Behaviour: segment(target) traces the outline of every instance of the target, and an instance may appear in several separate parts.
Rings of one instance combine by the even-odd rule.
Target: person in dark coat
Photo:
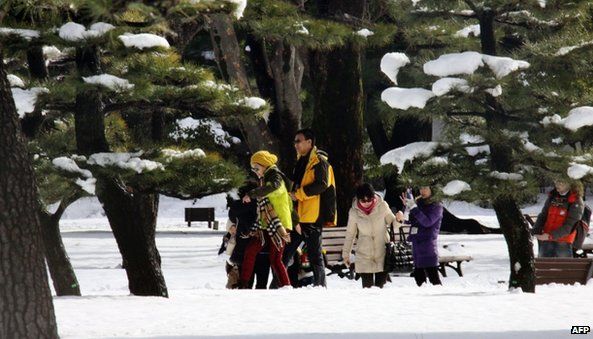
[[[439,233],[443,216],[443,207],[440,202],[435,201],[432,195],[432,190],[430,186],[422,186],[420,189],[420,196],[417,200],[411,199],[407,199],[403,193],[402,198],[404,204],[409,210],[409,217],[411,225],[411,233],[408,239],[412,243],[412,247],[414,267],[413,275],[418,286],[426,282],[427,277],[431,284],[436,285],[442,285],[438,269],[438,249],[437,240]],[[403,221],[404,217],[401,211],[395,216],[399,221]]]
[[[249,181],[238,190],[239,199],[237,200],[227,196],[227,206],[229,209],[229,221],[234,229],[231,231],[234,235],[236,244],[230,255],[227,265],[227,275],[233,269],[237,271],[236,283],[238,284],[239,275],[246,247],[250,240],[249,234],[252,226],[257,220],[257,202],[244,203],[242,200],[247,193],[259,185],[255,182]],[[250,280],[248,287],[252,287],[256,278],[256,289],[266,289],[269,277],[270,267],[268,245],[256,256],[255,267],[255,271]],[[231,232],[224,237],[231,237]],[[234,288],[239,286],[229,286],[229,288]]]

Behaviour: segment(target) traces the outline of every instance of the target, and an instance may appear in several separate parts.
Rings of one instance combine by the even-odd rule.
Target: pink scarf
[[[360,201],[357,200],[357,206],[361,211],[367,215],[371,215],[370,214],[376,206],[377,205],[378,199],[375,197],[374,197],[370,206],[366,208],[362,206]]]

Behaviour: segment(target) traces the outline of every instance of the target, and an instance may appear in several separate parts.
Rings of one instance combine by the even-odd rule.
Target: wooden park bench
[[[468,262],[473,260],[472,256],[464,254],[446,255],[441,255],[439,252],[439,270],[443,277],[447,277],[446,267],[450,267],[457,273],[459,277],[463,277],[463,273],[460,265],[464,262]],[[443,245],[443,249],[447,249],[449,245]]]
[[[587,281],[593,276],[593,258],[535,258],[534,262],[535,266],[536,284],[537,285],[553,283],[566,284],[572,284],[579,283],[583,285],[587,284]]]
[[[346,277],[350,279],[354,279],[354,266],[353,262],[348,268],[343,262],[342,255],[342,249],[345,242],[346,231],[346,227],[329,227],[323,229],[322,236],[322,244],[324,255],[324,259],[325,267],[332,271],[327,275],[336,274],[341,278]],[[439,256],[439,270],[444,277],[447,276],[445,268],[450,267],[462,278],[463,274],[461,267],[461,263],[473,260],[472,256],[466,255],[452,255],[448,256]],[[353,254],[354,252],[355,246],[353,246]],[[444,248],[449,245],[445,245]]]
[[[331,271],[328,275],[336,274],[341,278],[347,277],[349,279],[354,279],[354,265],[352,262],[349,268],[343,263],[342,256],[342,249],[345,242],[346,231],[346,227],[325,227],[322,232],[322,244],[324,263],[325,267]]]
[[[208,228],[213,228],[214,230],[218,230],[218,221],[215,220],[215,208],[196,208],[192,207],[190,208],[185,208],[185,220],[188,224],[188,227],[191,227],[191,222],[195,221],[200,222],[208,222]]]

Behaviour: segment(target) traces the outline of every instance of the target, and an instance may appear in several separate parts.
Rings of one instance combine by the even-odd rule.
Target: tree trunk
[[[275,88],[275,97],[273,101],[274,106],[274,110],[270,117],[270,126],[272,131],[280,142],[281,166],[286,172],[292,172],[292,168],[296,160],[296,154],[293,143],[296,132],[301,128],[302,109],[302,105],[299,97],[304,70],[304,66],[298,51],[295,46],[289,45],[282,42],[275,42],[272,48],[272,55],[269,60]]]
[[[506,241],[509,254],[510,264],[510,269],[509,288],[520,288],[524,292],[535,293],[535,274],[533,248],[532,238],[527,223],[522,216],[521,212],[514,199],[507,197],[500,197],[493,201],[493,204],[498,220]]]
[[[57,296],[80,296],[81,294],[79,285],[74,271],[63,244],[60,232],[59,223],[60,219],[67,207],[79,198],[77,194],[63,199],[57,211],[53,214],[49,213],[46,209],[40,209],[39,214],[41,222],[41,227],[45,249],[45,254],[53,285],[56,292]]]
[[[27,49],[27,58],[29,73],[33,79],[44,80],[48,78],[48,72],[43,54],[42,46],[36,45]],[[44,119],[40,109],[35,109],[35,111],[26,115],[21,121],[22,130],[26,137],[30,139],[35,137]]]
[[[128,279],[130,292],[135,295],[146,296],[157,296],[168,297],[168,293],[161,267],[161,259],[155,241],[155,233],[159,199],[158,194],[147,194],[139,192],[130,192],[124,190],[125,183],[112,178],[99,176],[97,182],[97,195],[107,215],[122,257]]]
[[[45,59],[43,55],[43,50],[41,45],[35,45],[27,49],[27,57],[28,67],[31,77],[35,79],[42,80],[46,79],[48,76],[48,70],[45,63]]]
[[[129,282],[130,292],[135,295],[143,295],[168,297],[165,281],[161,271],[159,254],[155,242],[155,232],[158,207],[158,195],[137,193],[130,193],[130,189],[116,177],[96,173],[96,194],[104,209],[120,251],[125,267]],[[109,146],[105,136],[103,105],[102,98],[98,91],[90,89],[82,91],[77,95],[75,109],[75,122],[78,152],[85,155],[101,152],[109,152]],[[91,65],[78,65],[78,69],[84,71],[93,71],[99,59],[98,54],[93,56],[92,52],[98,52],[93,47],[76,54],[84,57],[78,58],[77,61],[91,63]]]
[[[43,245],[40,234],[41,230],[38,215],[31,211],[36,211],[38,206],[34,173],[21,133],[16,111],[3,63],[0,61],[0,160],[0,232],[2,243],[0,250],[0,338],[58,338],[57,327],[43,254]],[[2,49],[0,45],[0,60],[3,60]]]
[[[510,269],[509,288],[520,288],[525,292],[535,292],[535,275],[533,245],[528,225],[524,219],[516,202],[512,197],[504,196],[499,196],[494,199],[493,204],[497,217],[508,247],[510,263]],[[494,32],[494,14],[490,11],[484,11],[480,16],[480,21],[482,53],[496,56],[496,42]],[[492,169],[503,172],[513,172],[512,153],[512,148],[503,142],[490,143]],[[506,127],[506,123],[496,111],[502,110],[495,97],[486,94],[486,112],[493,112],[487,116],[487,125],[496,130],[502,130]]]
[[[312,79],[314,79],[315,95],[315,104],[313,124],[313,128],[316,132],[319,147],[326,150],[335,173],[337,189],[338,219],[338,225],[344,225],[347,221],[348,213],[356,188],[362,182],[363,164],[362,152],[363,136],[363,94],[361,72],[361,52],[359,47],[352,45],[348,45],[328,52],[322,51],[313,52],[311,63]]]
[[[215,14],[206,16],[213,47],[223,78],[240,88],[244,93],[249,95],[252,93],[247,75],[241,59],[242,52],[238,43],[235,31],[231,20],[228,14]],[[278,153],[272,136],[266,122],[262,119],[255,116],[241,116],[236,119],[228,119],[236,124],[241,131],[249,149],[253,153],[260,150],[269,150],[273,152]]]

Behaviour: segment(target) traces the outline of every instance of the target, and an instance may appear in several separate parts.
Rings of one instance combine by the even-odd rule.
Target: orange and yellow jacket
[[[298,189],[294,192],[298,202],[297,212],[301,223],[318,223],[324,226],[335,226],[337,222],[335,180],[333,170],[328,161],[327,154],[314,147],[310,154],[309,160],[304,173],[302,181],[298,185]]]

